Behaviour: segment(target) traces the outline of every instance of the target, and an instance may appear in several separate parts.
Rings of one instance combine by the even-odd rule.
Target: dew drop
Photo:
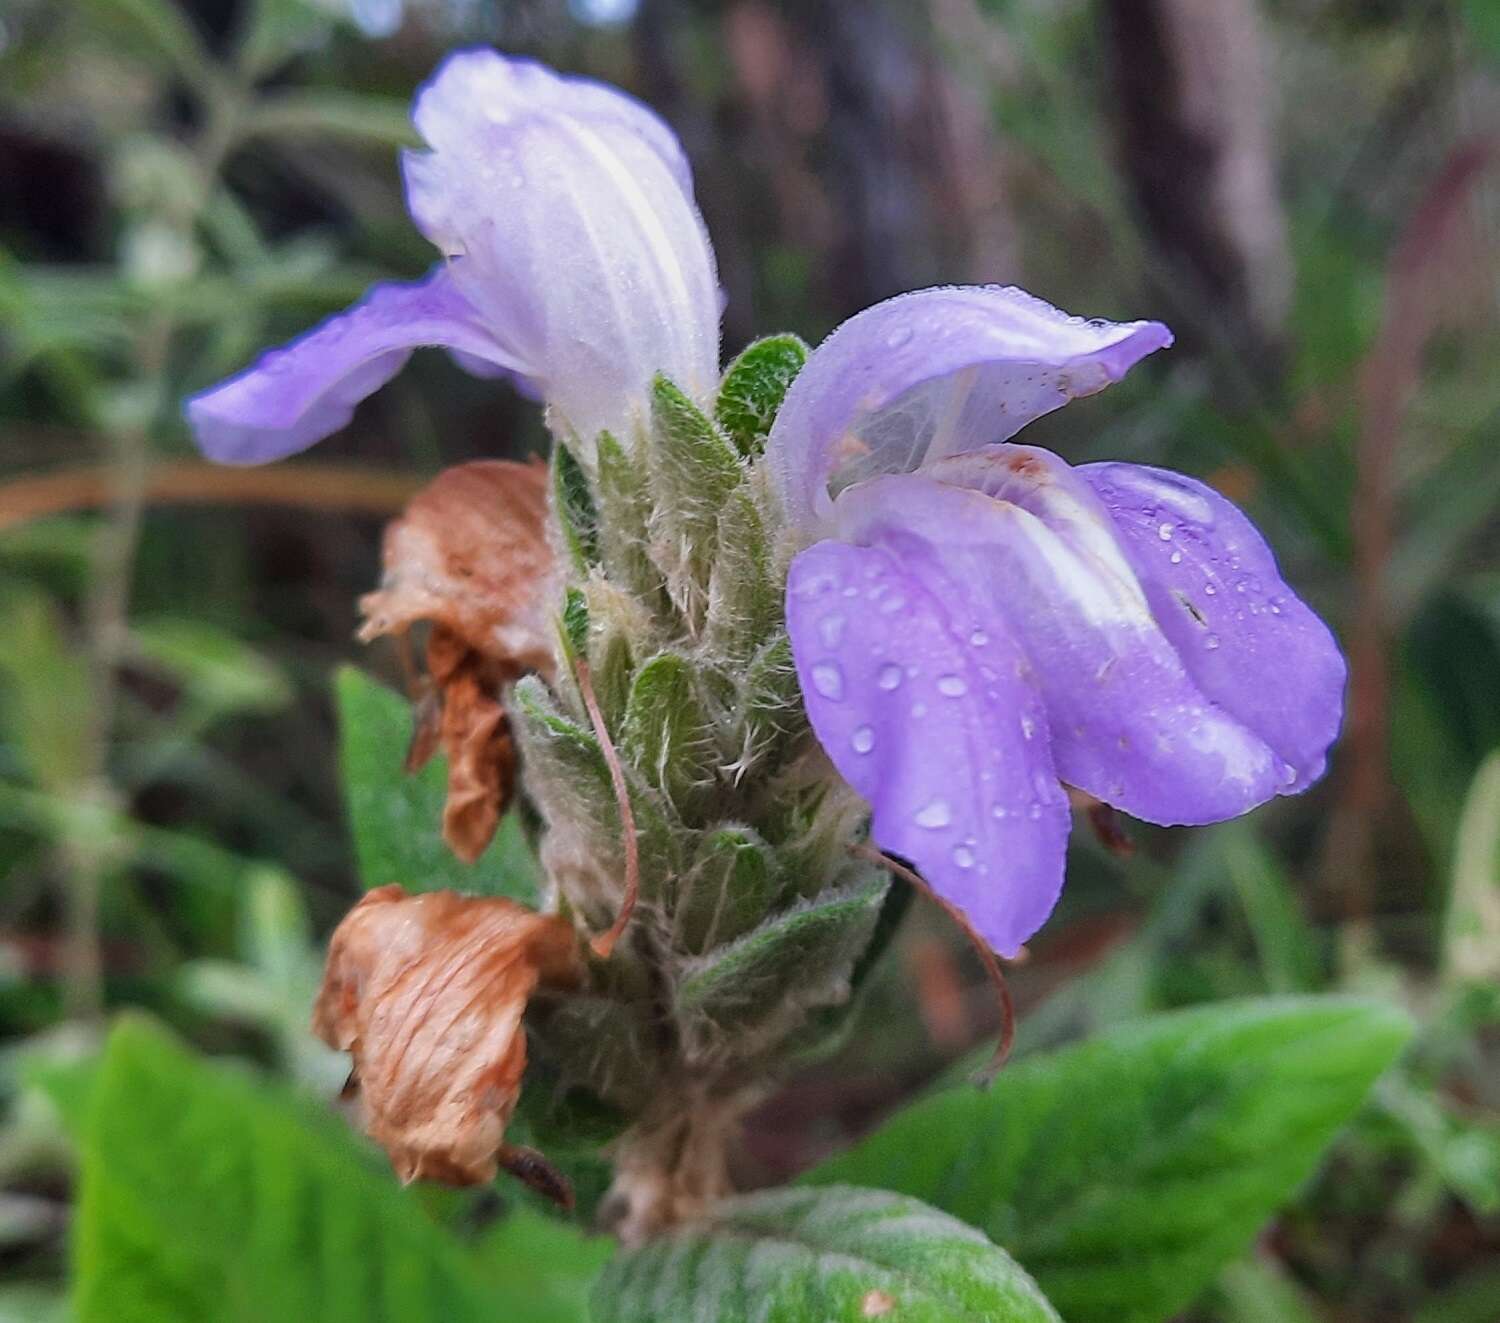
[[[1173,540],[1174,526],[1170,523],[1164,522],[1158,527],[1158,537],[1164,542]]]
[[[886,342],[888,347],[892,349],[899,349],[911,341],[913,332],[910,327],[898,327],[890,332]]]
[[[833,701],[841,700],[844,692],[844,676],[836,664],[824,662],[814,666],[811,673],[814,687],[820,695]]]
[[[1028,740],[1032,739],[1035,733],[1035,724],[1031,717],[1027,715],[1023,715],[1020,719],[1020,728],[1024,739]]]
[[[841,640],[845,626],[845,618],[841,615],[834,614],[823,618],[819,624],[819,636],[824,646],[831,649],[837,648]]]
[[[1205,636],[1204,643],[1205,648],[1209,650],[1215,650],[1219,648],[1220,644],[1220,640],[1217,634],[1211,633]]]
[[[1041,805],[1037,803],[1033,803],[1030,807],[1028,815],[1032,820],[1039,820],[1042,815],[1042,809]]]
[[[975,647],[981,647],[985,645],[989,642],[989,636],[981,629],[975,629],[970,636],[969,643]]]
[[[991,811],[991,815],[998,820],[1003,820],[1009,815],[1007,810],[1003,805],[997,804],[992,806]]]
[[[936,687],[939,693],[947,697],[960,697],[967,693],[968,687],[966,682],[959,676],[950,674],[941,676],[936,683]]]
[[[969,869],[973,867],[976,860],[973,850],[961,844],[953,849],[952,856],[954,863],[961,869]]]
[[[937,798],[929,803],[914,815],[916,825],[929,829],[941,829],[951,824],[951,811],[947,801]]]
[[[1204,589],[1205,594],[1209,596],[1217,595],[1217,587],[1212,583],[1210,582],[1205,584]]]
[[[879,602],[878,610],[881,614],[888,615],[894,614],[904,609],[907,604],[905,597],[899,594],[891,594]]]
[[[887,691],[895,690],[901,683],[903,678],[902,668],[898,665],[891,663],[882,667],[877,676],[877,684],[880,689]]]
[[[855,752],[862,754],[867,754],[873,749],[875,741],[875,734],[873,728],[868,725],[862,725],[855,729],[851,736],[851,745]]]
[[[1183,557],[1182,551],[1173,549],[1169,559],[1172,564],[1181,564]]]

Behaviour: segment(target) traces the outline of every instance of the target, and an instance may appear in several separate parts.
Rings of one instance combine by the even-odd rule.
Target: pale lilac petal
[[[471,50],[448,59],[418,98],[413,119],[433,150],[404,154],[409,209],[418,227],[447,255],[464,259],[457,279],[501,346],[536,384],[563,431],[576,434],[586,454],[600,430],[627,431],[643,408],[651,379],[660,371],[698,400],[710,399],[718,378],[719,290],[711,246],[694,202],[686,162],[671,130],[650,111],[622,93],[489,50]]]
[[[603,125],[612,125],[634,134],[659,155],[685,194],[692,196],[691,169],[681,144],[669,126],[648,106],[617,88],[585,77],[563,75],[534,60],[505,56],[491,48],[475,47],[451,53],[417,93],[411,119],[424,140],[435,150],[466,151],[473,119],[478,115],[493,124],[512,123],[528,116],[558,114]]]
[[[930,548],[897,530],[886,545],[865,548],[831,541],[813,545],[794,559],[788,578],[787,619],[806,709],[819,740],[848,783],[871,803],[873,838],[882,848],[912,861],[936,892],[960,907],[988,943],[1003,955],[1012,955],[1049,915],[1062,885],[1069,812],[1048,752],[1046,718],[1034,688],[1022,676],[1024,662],[1002,623],[982,617]]]
[[[1175,646],[1197,688],[1261,737],[1297,774],[1285,791],[1301,790],[1321,776],[1342,719],[1346,666],[1330,630],[1283,582],[1273,554],[1253,525],[1235,506],[1205,484],[1168,471],[1123,463],[1100,463],[1077,469],[1107,507],[1164,634]]]
[[[767,451],[788,518],[811,535],[830,511],[830,482],[835,490],[877,474],[909,472],[944,456],[1006,440],[1033,419],[1118,380],[1142,357],[1173,342],[1167,327],[1155,322],[1111,323],[1073,318],[1012,286],[932,288],[892,298],[849,319],[817,348],[790,389],[769,438]]]
[[[184,409],[198,445],[208,457],[227,464],[258,464],[297,453],[348,424],[356,405],[398,373],[416,346],[441,346],[512,371],[521,368],[497,346],[465,297],[456,289],[450,270],[439,268],[421,282],[376,284],[360,302],[283,347],[266,352],[247,370],[188,400]]]
[[[1098,499],[1059,463],[1027,498],[1032,507],[917,475],[873,479],[843,493],[834,508],[839,534],[855,543],[883,544],[902,530],[919,536],[937,549],[950,574],[983,596],[994,622],[1008,625],[1028,661],[1046,707],[1053,758],[1060,778],[1138,817],[1162,824],[1213,822],[1241,814],[1287,787],[1296,775],[1259,738],[1199,690],[1157,624],[1124,555],[1109,539],[1109,517],[1100,506],[1092,526],[1086,516]],[[1025,447],[995,447],[1023,463],[1036,453]]]

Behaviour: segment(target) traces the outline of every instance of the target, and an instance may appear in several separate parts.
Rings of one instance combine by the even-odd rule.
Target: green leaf
[[[710,649],[734,662],[746,661],[782,624],[785,574],[775,572],[771,543],[760,506],[747,482],[730,494],[720,517],[716,552],[711,571],[706,631]]]
[[[558,441],[554,446],[551,470],[555,510],[576,571],[583,573],[599,560],[598,514],[590,488],[588,476],[566,445]]]
[[[597,444],[597,496],[599,551],[609,579],[650,605],[660,600],[664,582],[662,573],[646,551],[651,501],[645,470],[637,453],[627,451],[610,432],[601,432]]]
[[[620,747],[641,772],[680,809],[701,802],[714,784],[716,760],[712,727],[696,688],[692,664],[678,654],[662,653],[644,663],[636,673],[630,690]]]
[[[906,1109],[862,1144],[811,1173],[813,1183],[875,1182],[934,1204],[984,1230],[1023,1262],[1070,1323],[1150,1323],[1168,1318],[1190,1303],[1311,1173],[1325,1147],[1405,1043],[1411,1028],[1403,1014],[1382,1003],[1334,997],[1254,1000],[1208,1006],[1123,1026],[1093,1041],[1008,1067],[986,1093],[967,1088],[937,1093]]]
[[[589,1237],[528,1208],[517,1208],[484,1233],[475,1247],[474,1257],[481,1270],[491,1274],[508,1297],[516,1293],[516,1276],[521,1275],[532,1294],[522,1313],[513,1316],[517,1323],[565,1319],[585,1323],[592,1283],[611,1256],[613,1242],[603,1237]],[[494,1313],[495,1323],[502,1323],[504,1315]]]
[[[761,452],[787,390],[806,362],[809,347],[796,335],[784,334],[764,338],[751,344],[731,363],[724,376],[715,407],[717,421],[744,456],[753,457]]]
[[[0,679],[6,681],[3,708],[6,732],[16,742],[33,782],[43,790],[73,798],[89,764],[89,723],[80,718],[92,701],[86,661],[81,652],[70,644],[60,610],[47,595],[36,590],[6,592],[0,606],[6,625],[0,633]]]
[[[550,691],[538,677],[526,676],[515,687],[512,717],[526,758],[528,789],[550,821],[576,825],[589,841],[592,851],[612,876],[623,876],[623,845],[619,813],[610,773],[595,735],[560,711]],[[657,796],[627,764],[624,769],[637,829],[643,894],[650,896],[677,871],[677,853],[671,828]],[[607,924],[613,916],[590,914],[591,921]]]
[[[710,1319],[733,1323],[754,1317],[781,1323],[829,1323],[886,1317],[916,1323],[1045,1323],[1058,1317],[1026,1273],[979,1232],[917,1201],[876,1190],[834,1187],[820,1190],[780,1190],[724,1201],[708,1219],[617,1257],[603,1272],[593,1293],[594,1323],[662,1323],[666,1320]]]
[[[482,1319],[526,1316],[527,1291],[520,1277],[511,1283],[509,1310],[456,1244],[448,1240],[391,1177],[377,1171],[342,1123],[328,1115],[315,1116],[288,1097],[238,1071],[201,1063],[148,1021],[119,1021],[107,1044],[81,1155],[81,1179],[74,1245],[75,1307],[78,1323],[260,1323],[272,1319],[318,1319],[319,1323]]]
[[[200,39],[196,29],[182,8],[170,0],[89,0],[87,7],[96,17],[95,35],[108,41],[112,50],[124,50],[145,58],[158,68],[169,69],[206,95],[219,89],[224,79]]]
[[[772,851],[759,834],[747,827],[725,827],[706,834],[682,884],[674,914],[674,945],[688,951],[703,952],[739,937],[763,919],[773,907],[781,892],[781,877]]]
[[[773,917],[739,939],[685,964],[676,986],[676,1013],[683,1025],[689,1054],[698,1058],[723,1051],[747,1058],[800,1024],[810,1008],[840,1004],[848,998],[850,973],[872,936],[889,883],[883,872],[862,869],[857,881],[824,892]]]
[[[261,653],[229,633],[203,621],[180,617],[160,617],[132,623],[131,640],[136,651],[145,659],[171,675],[183,689],[195,720],[204,723],[227,715],[275,712],[290,704],[293,690],[284,672]]]
[[[588,657],[590,623],[587,599],[583,591],[571,586],[565,592],[561,623],[562,629],[562,639],[570,665],[575,664],[579,657]]]
[[[1464,802],[1458,829],[1443,946],[1443,980],[1451,986],[1495,984],[1500,978],[1500,750],[1482,762]]]
[[[323,90],[296,90],[267,95],[253,105],[245,116],[242,128],[243,136],[345,138],[352,142],[382,147],[414,147],[422,141],[410,121],[410,105],[405,99],[371,94]]]
[[[664,569],[673,600],[693,619],[698,620],[706,593],[709,566],[717,545],[719,515],[728,497],[744,478],[744,470],[732,444],[709,418],[671,382],[658,375],[651,388],[652,437],[648,457],[652,489],[651,538],[654,559]]]
[[[416,892],[450,888],[481,894],[506,896],[534,906],[539,894],[539,870],[514,811],[506,816],[490,847],[473,866],[459,861],[441,840],[441,815],[446,796],[446,762],[439,756],[414,775],[402,770],[413,725],[408,702],[353,667],[342,667],[335,682],[340,732],[340,767],[361,880],[367,889],[395,881]]]

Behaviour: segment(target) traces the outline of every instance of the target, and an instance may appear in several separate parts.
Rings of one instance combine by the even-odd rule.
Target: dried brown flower
[[[419,706],[417,726],[407,761],[408,770],[418,770],[440,746],[449,758],[449,784],[443,824],[444,838],[457,856],[472,863],[488,845],[514,789],[516,755],[501,697],[504,686],[530,669],[550,674],[554,658],[546,608],[556,561],[546,535],[547,477],[545,465],[482,460],[446,470],[412,499],[403,515],[388,526],[384,539],[382,588],[361,599],[363,641],[387,634],[403,636],[419,621],[431,624],[427,646],[428,694]]]
[[[429,1179],[457,1185],[488,1182],[502,1166],[563,1203],[570,1199],[566,1183],[537,1153],[505,1144],[502,1137],[518,1098],[527,1055],[522,1016],[536,986],[572,986],[581,975],[581,958],[575,931],[562,916],[539,914],[504,898],[466,897],[447,890],[411,896],[394,884],[372,890],[349,912],[334,933],[313,1017],[313,1030],[332,1047],[352,1053],[351,1087],[360,1092],[365,1130],[386,1149],[401,1180]]]

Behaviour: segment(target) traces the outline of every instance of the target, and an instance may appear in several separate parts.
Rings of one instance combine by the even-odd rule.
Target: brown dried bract
[[[444,838],[457,856],[473,863],[489,843],[514,789],[516,755],[501,697],[504,686],[531,669],[550,674],[553,661],[551,633],[546,613],[555,561],[546,533],[547,473],[544,465],[484,460],[448,469],[415,496],[401,517],[389,524],[384,538],[382,587],[359,602],[366,619],[359,636],[365,641],[387,634],[402,636],[419,621],[431,624],[426,656],[431,690],[421,702],[407,768],[416,771],[441,746],[449,759],[449,793],[443,821]]]
[[[502,1165],[561,1202],[569,1200],[566,1183],[537,1153],[503,1144],[503,1133],[516,1104],[527,1057],[522,1015],[537,984],[571,987],[580,977],[581,959],[574,929],[562,916],[539,914],[506,899],[462,896],[449,890],[410,896],[397,884],[371,890],[342,921],[332,937],[324,978],[313,1013],[313,1030],[329,1045],[353,1054],[351,1085],[361,1093],[364,1129],[389,1152],[394,1169],[403,1181],[425,1179],[460,1185],[488,1182]]]

